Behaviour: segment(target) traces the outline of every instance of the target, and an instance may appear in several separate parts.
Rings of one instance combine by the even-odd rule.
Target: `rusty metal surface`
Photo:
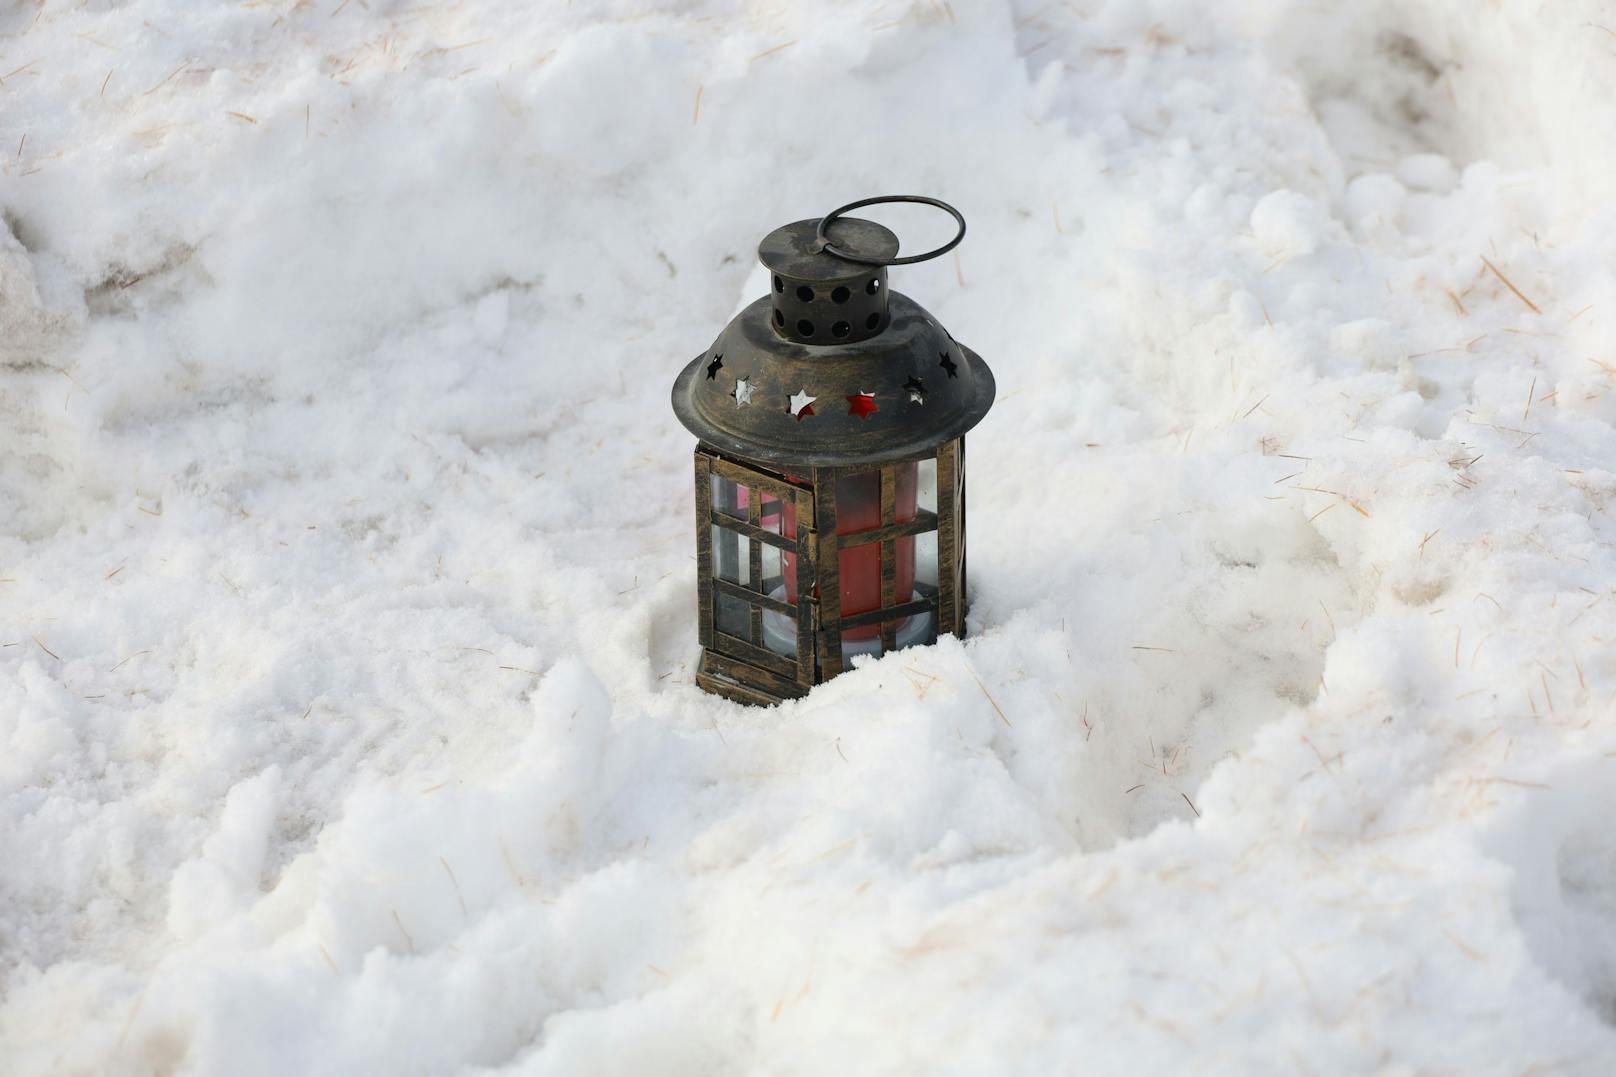
[[[823,251],[817,230],[825,218],[810,218],[782,226],[769,233],[759,244],[758,259],[771,273],[800,280],[818,283],[867,278],[870,266]],[[899,238],[883,225],[860,218],[840,217],[826,226],[826,236],[843,250],[860,258],[885,260],[895,256],[899,248]]]
[[[732,321],[709,350],[690,362],[674,383],[672,408],[692,434],[729,454],[783,468],[881,463],[919,456],[974,427],[990,408],[996,391],[992,373],[977,354],[954,341],[918,304],[899,293],[891,293],[889,325],[875,337],[843,346],[806,345],[781,339],[770,325],[771,299],[758,299]],[[800,416],[792,411],[793,401],[811,398],[812,415]]]
[[[898,238],[882,225],[857,218],[799,220],[772,231],[759,246],[759,259],[770,272],[770,293],[750,304],[726,326],[709,349],[686,365],[675,381],[671,400],[677,417],[697,438],[739,458],[785,469],[882,463],[921,456],[972,428],[990,408],[995,394],[994,376],[978,354],[958,344],[919,304],[888,287],[885,263],[897,262]],[[964,225],[958,211],[934,200],[902,196],[896,200],[929,202],[948,210]],[[876,264],[852,261],[825,248],[825,238],[837,244],[834,249]]]

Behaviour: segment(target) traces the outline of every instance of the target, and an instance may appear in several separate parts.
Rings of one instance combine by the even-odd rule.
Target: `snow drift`
[[[1616,18],[1604,3],[1076,3],[452,5],[277,2],[194,8],[141,0],[109,11],[47,2],[0,14],[0,1066],[10,1073],[1610,1072],[1616,1064],[1616,843],[1607,826],[1615,764],[1616,214]],[[688,442],[665,403],[672,375],[760,285],[752,247],[769,228],[871,193],[941,195],[972,221],[961,255],[892,276],[994,366],[1001,399],[971,442],[972,637],[869,662],[789,706],[749,711],[696,692]],[[888,216],[918,250],[932,223]]]

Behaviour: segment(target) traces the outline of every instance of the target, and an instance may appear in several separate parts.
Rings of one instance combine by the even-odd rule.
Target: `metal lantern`
[[[771,292],[747,306],[676,379],[671,400],[678,418],[699,440],[694,455],[701,688],[755,705],[777,703],[841,673],[852,657],[934,642],[940,632],[963,636],[966,555],[964,437],[994,402],[995,382],[985,362],[950,336],[917,302],[889,290],[887,267],[925,260],[950,251],[964,237],[965,221],[956,209],[928,197],[890,196],[851,203],[825,217],[781,226],[763,239],[758,256],[770,273]],[[849,210],[884,202],[921,202],[948,211],[959,225],[953,240],[932,252],[899,259],[897,236],[878,223],[842,215]]]

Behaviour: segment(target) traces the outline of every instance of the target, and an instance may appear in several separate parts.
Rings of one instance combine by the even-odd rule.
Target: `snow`
[[[408,4],[378,0],[202,5],[139,0],[114,8],[41,2],[0,13],[0,1069],[9,1074],[557,1073],[1608,1073],[1616,1068],[1616,527],[1616,262],[1616,15],[1607,2],[1204,2]],[[749,710],[696,691],[689,440],[667,407],[671,378],[761,286],[754,244],[776,225],[889,190],[945,197],[971,221],[961,254],[892,274],[998,375],[999,402],[971,438],[971,636],[866,662],[797,703]],[[947,237],[947,219],[885,212],[913,250]]]

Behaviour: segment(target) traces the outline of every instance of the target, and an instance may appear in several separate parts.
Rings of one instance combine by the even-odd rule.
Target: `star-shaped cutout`
[[[926,389],[923,383],[920,379],[911,376],[904,385],[904,389],[909,393],[910,402],[924,405]]]
[[[849,415],[856,416],[866,421],[870,415],[879,410],[875,402],[874,393],[861,392],[846,397],[849,404]]]
[[[706,368],[706,375],[709,380],[715,379],[717,372],[723,365],[722,358],[722,354],[715,354],[712,361]]]
[[[952,357],[947,351],[940,353],[940,366],[946,371],[949,378],[957,378],[957,366]]]
[[[819,398],[808,394],[805,388],[790,397],[789,406],[790,413],[796,417],[799,422],[804,418],[815,414],[811,404]]]
[[[755,388],[746,377],[741,377],[737,379],[735,387],[732,393],[738,406],[743,406],[751,403]]]

